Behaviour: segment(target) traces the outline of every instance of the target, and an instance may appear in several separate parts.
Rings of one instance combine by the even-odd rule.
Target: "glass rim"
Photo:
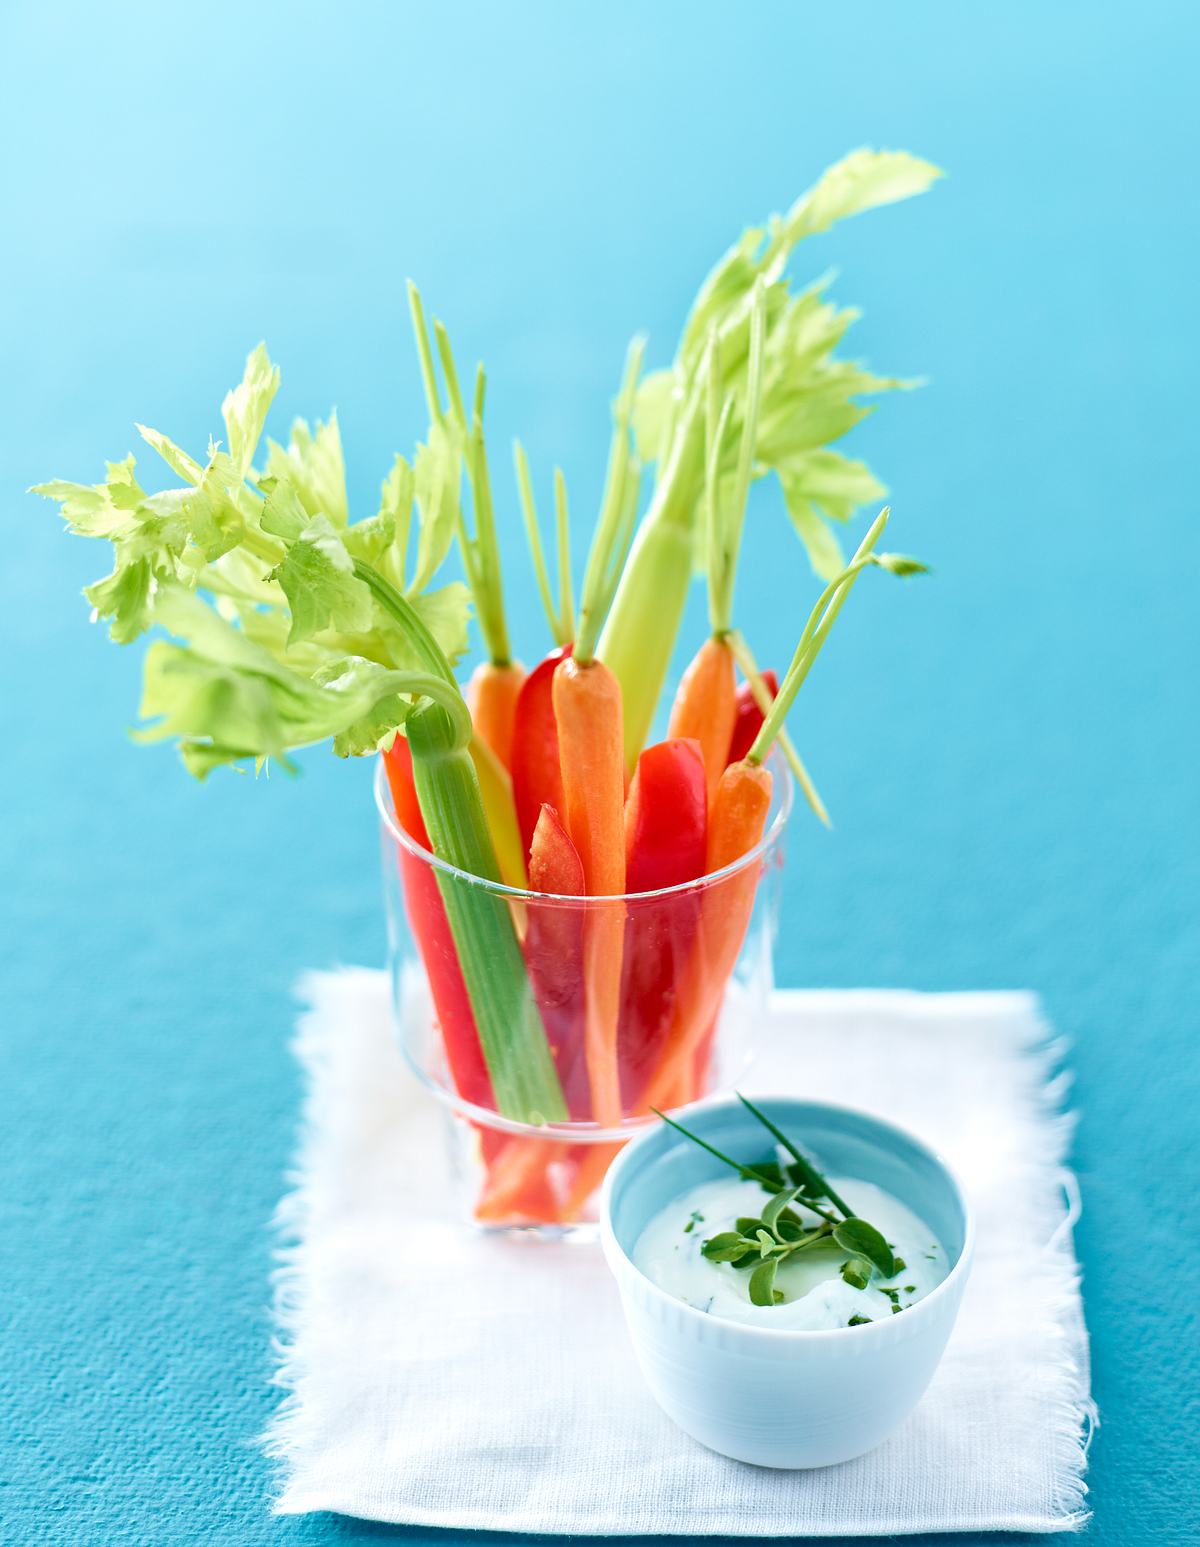
[[[650,891],[585,896],[536,891],[477,876],[441,859],[420,845],[398,823],[394,814],[382,753],[378,753],[374,779],[374,799],[383,826],[392,839],[429,868],[496,895],[520,901],[585,908],[599,905],[661,899],[701,890],[741,872],[767,855],[778,843],[790,817],[794,801],[795,785],[791,770],[777,748],[772,748],[764,765],[769,769],[778,790],[778,806],[773,819],[759,842],[739,858],[720,868],[693,879]]]

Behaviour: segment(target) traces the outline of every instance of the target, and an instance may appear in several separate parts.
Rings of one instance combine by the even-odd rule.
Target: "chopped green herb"
[[[899,1313],[904,1308],[896,1303],[892,1303],[890,1309],[893,1314]]]
[[[896,1259],[891,1245],[875,1227],[852,1213],[798,1147],[746,1098],[738,1098],[796,1160],[787,1170],[788,1187],[782,1168],[773,1160],[747,1165],[729,1157],[673,1119],[653,1110],[679,1133],[734,1170],[742,1179],[755,1181],[770,1195],[760,1217],[738,1216],[735,1230],[720,1232],[702,1243],[701,1252],[708,1261],[751,1269],[748,1288],[751,1302],[759,1306],[780,1303],[784,1296],[773,1287],[778,1264],[820,1242],[833,1241],[851,1254],[839,1269],[844,1280],[859,1290],[866,1288],[875,1272],[888,1279],[904,1268],[903,1259]],[[793,1203],[816,1214],[820,1222],[810,1228],[791,1207]],[[704,1217],[694,1212],[683,1231],[688,1234]],[[814,1201],[814,1195],[827,1200],[843,1217]],[[894,1303],[899,1290],[884,1290]]]
[[[847,1326],[852,1326],[868,1324],[872,1322],[873,1318],[855,1314],[848,1319]]]
[[[904,1259],[898,1256],[894,1256],[894,1271],[896,1275],[904,1270],[907,1265]]]
[[[694,1230],[696,1223],[704,1223],[704,1216],[697,1211],[693,1211],[683,1229],[684,1233],[690,1233]]]
[[[911,1294],[916,1293],[916,1286],[912,1284],[904,1285],[904,1292]]]

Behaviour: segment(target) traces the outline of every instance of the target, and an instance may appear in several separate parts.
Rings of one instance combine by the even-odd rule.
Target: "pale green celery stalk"
[[[482,886],[438,870],[437,878],[500,1114],[531,1124],[567,1120],[568,1112],[547,1039],[531,990],[507,900]],[[418,799],[434,854],[467,874],[495,883],[501,877],[484,813],[478,780],[468,749],[472,724],[464,702],[461,714],[451,712],[443,702],[431,702],[414,708],[405,723]],[[354,571],[403,630],[427,671],[458,694],[452,671],[436,641],[407,601],[371,566],[356,560]]]
[[[437,870],[436,875],[498,1109],[504,1115],[532,1125],[568,1120],[568,1111],[540,1015],[532,995],[507,898],[469,880]],[[498,869],[479,794],[478,780],[469,754],[456,740],[448,715],[438,705],[428,704],[413,710],[406,723],[416,790],[434,853],[474,876],[498,882]]]
[[[709,273],[693,305],[675,356],[676,379],[686,398],[680,415],[672,418],[655,493],[639,529],[597,652],[618,678],[623,692],[626,762],[631,773],[650,728],[685,607],[692,567],[692,524],[704,477],[698,458],[697,420],[704,421],[694,395],[696,369],[714,322],[718,327],[725,370],[739,363],[748,344],[749,318],[744,296],[759,276],[773,286],[797,243],[848,216],[921,193],[942,173],[930,164],[906,154],[864,150],[854,152],[827,171],[781,220],[773,220],[765,231],[746,233]]]
[[[629,347],[617,402],[602,504],[581,590],[573,657],[581,664],[589,663],[597,653],[597,642],[622,575],[628,555],[628,545],[636,518],[637,491],[640,480],[640,466],[630,454],[630,424],[644,347],[644,340],[636,336]]]
[[[649,732],[662,685],[666,678],[688,594],[692,568],[694,510],[703,484],[703,398],[694,391],[676,426],[673,445],[646,512],[638,528],[596,651],[621,684],[626,765],[631,774]]]
[[[719,471],[720,425],[718,420],[713,443],[707,447],[706,481],[714,513],[711,522],[713,536],[719,535],[719,541],[708,562],[711,612],[714,634],[720,638],[731,630],[735,579],[753,466],[762,389],[766,337],[765,288],[761,277],[755,281],[752,293],[749,358],[746,376],[746,398],[736,468],[733,494],[723,530],[715,514]],[[715,335],[711,343],[713,371],[719,360],[719,340]],[[714,385],[710,380],[708,392],[709,416],[710,420]]]

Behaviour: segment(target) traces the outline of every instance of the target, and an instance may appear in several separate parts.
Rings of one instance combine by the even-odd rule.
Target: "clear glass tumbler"
[[[654,892],[595,898],[537,893],[479,879],[439,860],[412,838],[397,819],[382,756],[376,774],[394,1007],[402,1051],[416,1074],[442,1102],[449,1119],[455,1169],[471,1219],[484,1228],[565,1229],[595,1220],[594,1197],[616,1150],[649,1120],[651,1107],[668,1110],[729,1086],[745,1065],[771,995],[784,835],[794,796],[791,776],[782,758],[772,755],[773,794],[763,841],[734,864],[699,880]],[[468,893],[470,907],[490,910],[505,948],[495,970],[508,984],[511,1014],[541,1048],[546,1076],[561,1094],[557,1116],[536,1124],[504,1110],[478,1033],[468,978],[461,968],[453,921]],[[606,1089],[606,1121],[597,1120],[593,1090]],[[598,979],[593,965],[601,936],[608,961]],[[614,955],[620,960],[619,996],[601,985],[615,985]]]

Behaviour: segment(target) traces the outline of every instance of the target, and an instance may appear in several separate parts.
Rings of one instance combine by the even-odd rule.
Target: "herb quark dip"
[[[877,1271],[858,1275],[848,1249],[830,1236],[780,1258],[771,1287],[771,1304],[754,1304],[747,1284],[759,1260],[757,1253],[744,1248],[736,1265],[728,1256],[739,1252],[735,1240],[755,1241],[773,1193],[754,1180],[733,1176],[704,1182],[671,1202],[649,1221],[637,1242],[632,1257],[639,1270],[664,1291],[693,1308],[723,1319],[779,1330],[829,1330],[892,1318],[931,1292],[948,1274],[946,1253],[928,1226],[902,1202],[874,1184],[850,1178],[833,1178],[832,1187],[855,1214],[869,1219],[891,1247],[897,1272],[886,1277]],[[791,1199],[784,1221],[766,1219],[786,1237],[818,1228],[822,1219],[799,1199]]]

